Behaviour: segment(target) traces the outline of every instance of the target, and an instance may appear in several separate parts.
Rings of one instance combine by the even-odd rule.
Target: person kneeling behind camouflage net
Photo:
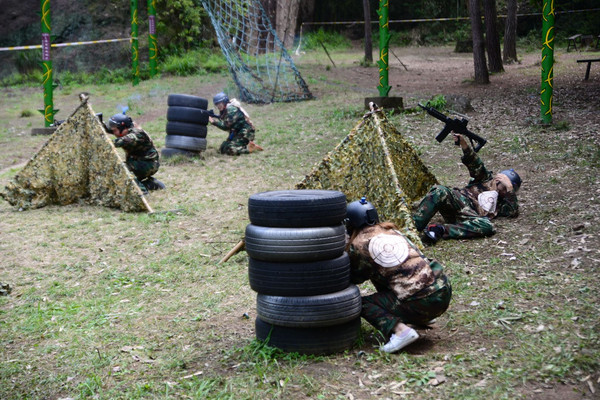
[[[493,235],[495,230],[490,220],[499,216],[510,217],[518,217],[518,204],[516,192],[521,185],[521,177],[512,169],[504,170],[495,175],[486,169],[482,161],[462,135],[454,134],[455,140],[461,147],[463,152],[462,161],[468,168],[471,178],[469,184],[461,189],[448,187],[441,185],[434,185],[420,203],[413,215],[413,219],[417,230],[424,232],[424,240],[435,243],[440,239],[459,239],[483,237]],[[442,224],[428,224],[431,219],[439,210],[446,223]]]
[[[159,169],[159,154],[154,145],[152,140],[149,136],[143,129],[136,127],[131,117],[124,114],[115,114],[108,121],[107,128],[116,138],[114,141],[114,146],[123,148],[126,153],[126,164],[129,170],[135,175],[137,184],[145,195],[150,190],[156,190],[165,188],[164,184],[158,180],[152,177]]]
[[[220,154],[234,155],[247,154],[256,151],[263,151],[262,147],[258,146],[253,142],[255,135],[255,129],[247,113],[236,99],[229,99],[225,93],[221,92],[214,96],[213,103],[220,113],[218,117],[209,116],[209,122],[218,128],[230,132],[227,140],[222,143],[219,150]]]
[[[346,248],[350,258],[351,283],[358,284],[370,279],[378,292],[362,298],[362,309],[361,316],[382,333],[389,341],[379,349],[389,353],[398,351],[418,339],[418,333],[406,324],[425,326],[447,310],[452,296],[452,289],[449,281],[443,272],[443,266],[437,261],[427,259],[415,245],[390,222],[379,223],[377,211],[371,203],[363,199],[348,204],[346,226],[349,237]]]

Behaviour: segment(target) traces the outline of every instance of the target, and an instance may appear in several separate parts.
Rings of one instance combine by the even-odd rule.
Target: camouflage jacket
[[[512,217],[518,216],[518,204],[517,197],[514,191],[509,192],[504,196],[498,197],[496,209],[493,213],[487,213],[481,210],[478,200],[479,194],[486,191],[495,190],[495,186],[493,180],[494,175],[492,171],[488,171],[480,157],[474,151],[470,146],[466,149],[463,149],[463,155],[461,160],[468,169],[471,178],[467,186],[460,190],[461,194],[467,196],[472,202],[479,214],[493,218],[497,216]]]
[[[158,161],[159,157],[159,154],[154,145],[152,140],[149,136],[143,129],[135,128],[130,128],[127,134],[114,140],[114,146],[123,148],[125,151],[128,159],[151,161]]]
[[[226,108],[221,113],[219,119],[215,119],[213,125],[223,130],[229,131],[230,133],[228,140],[234,140],[244,138],[249,141],[254,140],[255,129],[251,121],[242,110],[241,108],[229,103],[228,103]]]
[[[447,285],[447,279],[443,273],[443,266],[434,260],[428,260],[415,245],[397,230],[385,228],[378,224],[363,228],[360,233],[353,238],[348,248],[351,268],[351,282],[358,285],[369,279],[378,291],[392,290],[400,300],[423,298]],[[381,234],[396,235],[406,240],[409,250],[408,258],[395,267],[385,268],[379,265],[371,256],[369,249],[369,243],[372,238]]]

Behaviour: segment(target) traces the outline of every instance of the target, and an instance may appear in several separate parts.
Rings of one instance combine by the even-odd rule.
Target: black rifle
[[[472,132],[467,129],[468,119],[464,118],[459,119],[457,118],[450,118],[433,108],[419,103],[418,105],[422,108],[427,111],[427,113],[445,123],[445,127],[442,130],[436,137],[437,142],[442,142],[447,137],[450,132],[454,132],[468,137],[475,152],[477,152],[486,144],[487,140]],[[460,144],[455,141],[456,146]],[[476,146],[474,142],[478,142]]]
[[[215,118],[219,118],[220,120],[220,115],[215,114],[213,109],[209,110],[208,109],[208,114],[209,116]]]

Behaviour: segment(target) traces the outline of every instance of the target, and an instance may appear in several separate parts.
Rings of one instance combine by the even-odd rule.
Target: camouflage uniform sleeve
[[[463,155],[461,160],[464,165],[468,168],[471,179],[471,183],[477,183],[486,181],[492,178],[492,173],[486,169],[485,165],[481,159],[470,146],[466,149],[463,149]]]
[[[365,261],[358,251],[351,245],[349,249],[348,248],[348,253],[350,260],[351,273],[350,277],[351,283],[355,284],[359,284],[364,282],[370,279],[372,274],[372,267],[370,263]]]
[[[505,195],[501,202],[498,203],[498,216],[507,217],[517,217],[519,212],[518,208],[518,203],[516,194],[514,192],[510,192]]]
[[[134,146],[138,139],[137,135],[134,133],[130,133],[122,137],[114,139],[114,143],[115,147],[121,147],[127,150],[128,149]]]
[[[229,127],[225,118],[215,118],[214,122],[212,124],[218,128],[222,130],[229,130]]]

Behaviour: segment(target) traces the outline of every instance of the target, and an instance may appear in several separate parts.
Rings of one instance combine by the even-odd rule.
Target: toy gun
[[[208,111],[208,115],[211,117],[216,118],[220,118],[220,115],[215,114],[213,109],[209,110]]]
[[[437,142],[442,142],[447,137],[450,132],[454,132],[468,137],[475,152],[477,152],[486,144],[487,140],[470,131],[467,129],[468,119],[464,118],[459,119],[457,118],[449,118],[432,107],[427,106],[420,103],[418,105],[422,108],[427,111],[427,113],[445,123],[445,126],[442,130],[436,137]],[[460,144],[455,141],[456,146]],[[474,142],[478,142],[476,146]]]

